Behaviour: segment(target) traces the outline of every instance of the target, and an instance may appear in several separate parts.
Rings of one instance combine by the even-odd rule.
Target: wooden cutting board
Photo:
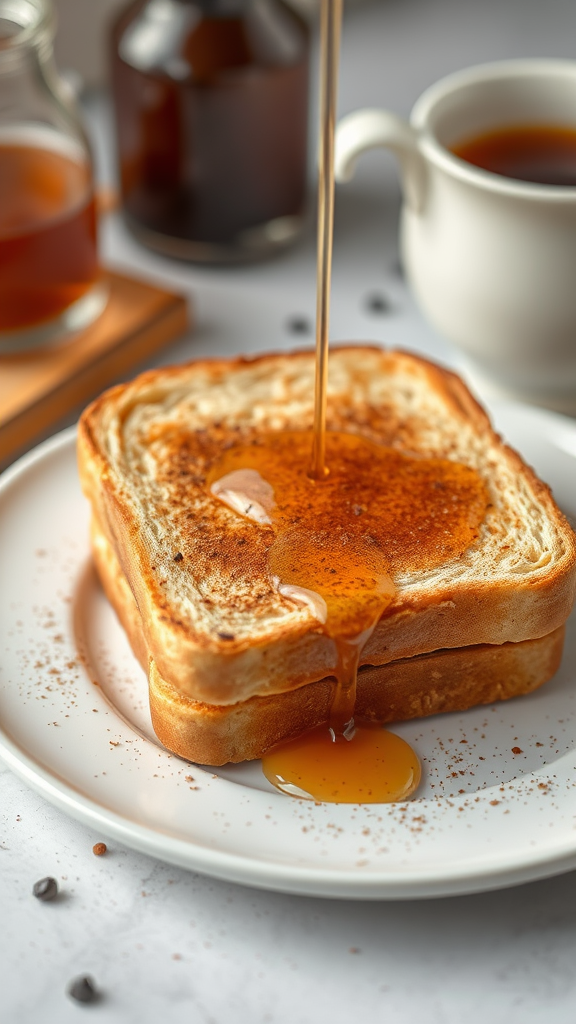
[[[74,409],[89,400],[169,342],[184,334],[191,326],[187,300],[183,297],[127,276],[109,272],[107,276],[110,288],[109,301],[102,315],[91,327],[64,343],[21,355],[0,355],[0,462],[3,462]]]

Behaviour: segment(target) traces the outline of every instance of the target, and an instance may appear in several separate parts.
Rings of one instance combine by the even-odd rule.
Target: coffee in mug
[[[461,159],[490,172],[515,179],[540,184],[576,187],[576,129],[564,126],[546,125],[512,125],[465,139],[451,147],[451,151]]]

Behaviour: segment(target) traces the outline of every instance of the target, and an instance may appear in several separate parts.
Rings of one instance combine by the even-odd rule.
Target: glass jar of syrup
[[[307,25],[281,0],[135,0],[121,15],[113,28],[113,81],[124,214],[130,230],[146,245],[168,255],[201,262],[229,262],[262,257],[293,241],[303,225],[306,189],[309,39]]]
[[[17,352],[49,343],[86,327],[102,310],[107,297],[98,271],[96,236],[96,218],[91,160],[88,143],[69,89],[56,73],[51,51],[56,22],[50,0],[0,0],[0,353]]]

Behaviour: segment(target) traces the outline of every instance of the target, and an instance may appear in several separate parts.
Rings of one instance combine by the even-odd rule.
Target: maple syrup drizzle
[[[381,581],[380,601],[368,611],[364,597],[374,583],[374,553],[360,550],[355,543],[352,565],[349,558],[344,558],[347,570],[344,581],[328,581],[328,587],[320,591],[327,605],[326,630],[335,640],[337,654],[336,687],[330,714],[329,729],[314,730],[263,758],[263,769],[270,781],[285,791],[285,778],[296,760],[300,794],[326,800],[368,800],[385,799],[380,790],[369,797],[366,786],[352,784],[351,768],[358,770],[361,738],[353,720],[358,665],[361,650],[395,591],[382,563],[376,575]],[[334,210],[334,140],[340,37],[342,17],[342,0],[322,0],[320,40],[320,116],[321,138],[320,143],[317,272],[317,309],[314,426],[310,475],[314,481],[322,482],[330,472],[326,462],[326,413],[329,341],[329,316]],[[400,789],[392,787],[387,799],[398,799],[411,793],[419,782],[420,772],[410,768],[409,773],[404,772]],[[375,733],[370,733],[372,754],[364,765],[370,777],[382,774],[382,760]],[[307,543],[304,578],[308,584],[318,576],[317,567],[326,555],[315,549],[310,557]],[[341,571],[343,551],[333,551],[332,573],[337,563]],[[345,798],[339,780],[346,775],[349,780]],[[355,620],[360,631],[350,633],[350,619]],[[328,786],[325,781],[328,759],[332,769]],[[288,559],[284,558],[279,568],[285,574]],[[296,557],[303,553],[300,543],[293,552]],[[271,562],[277,557],[272,549]],[[342,616],[343,605],[348,613]]]
[[[445,459],[412,457],[351,434],[328,432],[325,439],[330,474],[319,482],[307,474],[311,431],[255,433],[251,442],[229,448],[213,466],[208,481],[213,494],[267,532],[269,572],[279,592],[299,604],[311,607],[319,630],[333,639],[335,687],[329,722],[276,746],[263,757],[263,771],[276,787],[293,795],[340,802],[383,802],[408,798],[420,782],[420,768],[416,755],[404,741],[385,730],[354,723],[357,671],[362,649],[395,595],[394,576],[401,571],[433,567],[463,552],[475,540],[489,500],[482,481],[472,469]]]
[[[287,599],[309,606],[321,630],[333,640],[335,687],[328,721],[267,751],[262,761],[264,774],[277,788],[289,794],[329,802],[389,802],[408,798],[418,787],[422,771],[416,754],[402,739],[387,731],[354,724],[358,667],[362,650],[395,594],[392,572],[421,564],[429,568],[470,545],[488,504],[482,483],[472,471],[442,459],[416,460],[377,446],[355,435],[326,433],[329,316],[334,206],[334,138],[342,0],[321,0],[321,72],[315,395],[313,432],[260,435],[252,445],[230,449],[210,475],[211,491],[229,506],[270,531],[269,570],[279,592]],[[312,462],[308,462],[311,440]]]

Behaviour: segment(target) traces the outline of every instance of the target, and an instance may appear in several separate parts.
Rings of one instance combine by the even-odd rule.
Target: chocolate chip
[[[297,315],[289,318],[287,322],[287,328],[291,333],[304,334],[311,333],[311,323],[306,317]]]
[[[390,312],[390,304],[386,296],[380,293],[373,293],[367,297],[365,304],[369,312],[376,314],[384,314]]]
[[[182,553],[178,552],[174,557],[174,561],[176,562],[180,562],[183,560],[183,556]]]
[[[55,898],[58,893],[58,885],[56,880],[52,877],[45,877],[34,884],[33,889],[33,895],[38,899],[42,901],[49,901]]]
[[[92,978],[87,975],[83,975],[76,978],[71,981],[67,988],[67,993],[71,998],[77,1002],[85,1004],[92,1003],[98,999],[99,995]]]
[[[218,632],[217,634],[220,639],[227,641],[232,641],[235,639],[235,635],[230,633],[224,632]]]

